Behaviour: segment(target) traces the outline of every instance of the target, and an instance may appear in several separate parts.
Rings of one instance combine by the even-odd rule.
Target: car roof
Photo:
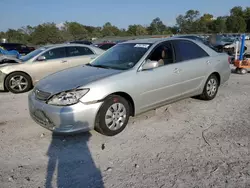
[[[56,44],[46,45],[42,47],[45,48],[50,48],[61,47],[65,47],[76,46],[89,47],[90,45],[81,44],[77,43],[65,43],[63,44]]]
[[[191,41],[195,43],[201,47],[208,53],[210,54],[208,55],[215,55],[218,53],[216,52],[206,45],[200,42],[198,42],[194,40],[187,38],[170,37],[167,38],[151,38],[145,39],[131,40],[124,42],[121,44],[132,43],[137,43],[141,44],[142,43],[154,44],[167,41],[180,40],[180,39],[183,40]]]
[[[152,38],[140,39],[130,40],[122,43],[145,43],[153,44],[161,42],[173,40],[176,40],[181,39],[177,37],[179,36],[172,36],[174,37],[162,38]],[[183,40],[187,40],[195,42],[194,40],[187,38],[180,38]]]
[[[160,42],[169,40],[170,38],[171,37],[167,38],[153,38],[139,39],[129,40],[122,43],[148,43],[152,44]]]

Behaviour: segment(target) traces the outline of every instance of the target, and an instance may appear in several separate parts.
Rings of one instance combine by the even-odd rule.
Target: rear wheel
[[[98,132],[107,136],[113,136],[118,134],[124,130],[128,122],[130,113],[129,103],[122,97],[116,95],[112,95],[106,99],[101,107],[97,116],[95,128]]]
[[[201,99],[206,100],[210,100],[214,99],[217,94],[219,86],[219,82],[217,77],[213,74],[211,75],[210,75],[206,82],[205,87],[204,87],[202,95],[200,97]]]
[[[20,72],[15,72],[7,76],[7,77],[5,81],[5,86],[7,90],[13,93],[22,93],[26,92],[30,90],[32,86],[32,82],[30,77],[24,73]]]
[[[239,70],[240,74],[244,74],[248,73],[248,70],[244,68],[242,68]]]

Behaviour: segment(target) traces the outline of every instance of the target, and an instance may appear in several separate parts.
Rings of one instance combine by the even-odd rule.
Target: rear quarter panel
[[[230,65],[228,61],[229,56],[226,54],[222,53],[218,53],[218,54],[212,57],[211,56],[213,68],[212,71],[214,72],[218,72],[220,76],[220,84],[222,85],[226,82],[227,82],[230,77],[231,73],[231,70]]]
[[[207,78],[214,72],[218,72],[220,76],[221,81],[220,84],[224,84],[230,78],[231,72],[230,63],[229,65],[228,58],[229,58],[228,54],[224,53],[218,53],[209,47],[204,44],[199,43],[200,46],[209,54],[210,58],[211,65],[210,66],[207,71]],[[203,84],[205,85],[205,83],[207,79],[205,79]]]

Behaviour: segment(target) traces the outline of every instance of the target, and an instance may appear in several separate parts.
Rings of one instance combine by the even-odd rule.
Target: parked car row
[[[0,43],[0,46],[4,48],[4,49],[9,51],[14,50],[18,51],[21,55],[25,55],[35,50],[35,48],[33,47],[29,47],[26,45],[19,43]]]
[[[201,42],[185,38],[173,37],[169,38],[153,38],[149,39],[133,40],[117,44],[105,52],[93,46],[77,46],[73,44],[49,47],[45,47],[35,52],[28,63],[20,63],[19,65],[5,66],[1,68],[0,77],[2,89],[6,86],[10,90],[18,93],[27,89],[31,82],[35,87],[29,94],[29,109],[30,115],[34,121],[43,127],[57,133],[75,133],[82,132],[94,129],[103,134],[109,136],[113,136],[124,130],[131,116],[135,116],[146,111],[189,97],[196,96],[204,100],[212,100],[216,95],[220,86],[229,79],[231,72],[227,54],[217,52],[205,44]],[[81,51],[92,51],[92,53],[87,55],[89,63],[85,64],[84,56],[80,58],[78,66],[70,66],[71,58]],[[45,63],[54,73],[49,74],[45,68]],[[48,61],[52,57],[58,57],[58,62]],[[33,66],[29,72],[24,73],[28,68]],[[60,68],[68,62],[67,68]],[[84,48],[76,50],[74,48]],[[61,71],[58,72],[58,66]],[[93,56],[94,60],[90,60]]]

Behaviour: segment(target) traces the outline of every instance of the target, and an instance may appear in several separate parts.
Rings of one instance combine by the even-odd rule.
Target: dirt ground
[[[22,188],[54,187],[73,188],[101,187],[110,188],[152,188],[185,187],[189,188],[212,187],[241,188],[250,187],[250,74],[244,75],[232,74],[228,83],[220,88],[218,95],[213,101],[207,102],[190,98],[147,113],[132,119],[126,129],[120,134],[114,137],[105,137],[93,131],[75,136],[55,136],[32,121],[28,115],[27,94],[15,95],[8,93],[0,93],[0,188]]]

